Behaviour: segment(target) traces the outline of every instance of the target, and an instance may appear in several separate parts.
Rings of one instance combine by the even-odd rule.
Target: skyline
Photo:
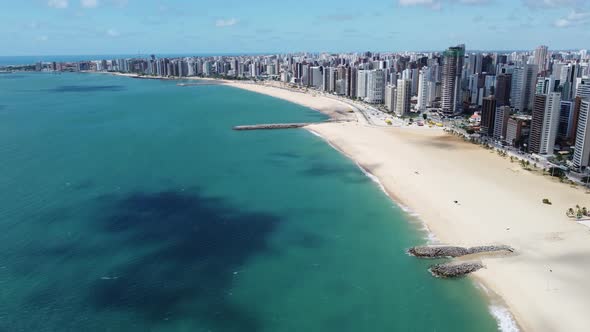
[[[550,49],[559,50],[590,48],[590,4],[584,1],[568,0],[518,1],[496,0],[375,0],[363,9],[350,0],[315,3],[309,0],[299,1],[297,5],[285,8],[273,1],[261,0],[254,5],[232,0],[204,5],[181,0],[171,1],[149,0],[140,2],[135,0],[33,0],[26,4],[15,2],[5,6],[11,13],[0,22],[0,37],[4,42],[0,48],[0,55],[7,56],[118,54],[155,54],[223,53],[227,54],[303,52],[356,52],[371,50],[380,52],[442,50],[451,44],[465,43],[469,50],[514,50],[531,49],[540,44],[548,44]]]

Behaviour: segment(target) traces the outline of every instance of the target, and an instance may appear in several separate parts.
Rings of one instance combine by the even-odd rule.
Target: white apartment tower
[[[357,74],[357,97],[360,99],[364,99],[367,95],[367,81],[368,71],[366,70],[359,70]]]
[[[385,88],[384,103],[389,112],[393,112],[395,111],[396,101],[396,86],[394,85],[387,85]]]
[[[545,107],[545,112],[541,134],[540,143],[541,143],[539,153],[542,154],[553,154],[554,145],[556,140],[559,123],[559,118],[561,111],[561,93],[555,92],[547,95]]]
[[[384,71],[380,69],[375,69],[377,70],[372,70],[368,72],[367,81],[367,91],[366,102],[376,104],[383,103],[384,97],[385,79],[385,75]]]
[[[425,111],[429,102],[429,94],[428,83],[426,79],[426,74],[427,68],[423,68],[420,72],[419,76],[418,89],[418,94],[417,109],[420,111]]]
[[[398,79],[397,83],[396,102],[395,113],[399,116],[403,116],[407,115],[410,111],[411,87],[411,80]]]
[[[576,133],[576,138],[575,149],[573,157],[573,165],[578,168],[588,166],[590,161],[590,100],[584,99],[586,100],[582,100],[579,114],[578,127]]]

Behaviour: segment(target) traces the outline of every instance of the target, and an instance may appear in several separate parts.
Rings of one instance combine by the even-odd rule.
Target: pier
[[[265,124],[249,125],[245,125],[237,126],[233,127],[233,130],[241,131],[252,130],[265,130],[282,129],[301,128],[314,123],[285,123],[283,124]]]

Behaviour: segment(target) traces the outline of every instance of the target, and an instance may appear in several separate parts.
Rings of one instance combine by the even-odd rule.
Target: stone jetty
[[[504,251],[510,253],[514,252],[514,249],[508,246],[502,245],[491,245],[489,246],[480,246],[467,248],[454,246],[425,246],[409,248],[408,252],[412,255],[421,258],[438,258],[459,257],[473,254],[497,252]]]
[[[431,266],[429,270],[434,276],[444,278],[455,278],[464,276],[468,274],[476,271],[484,267],[481,262],[463,262],[461,263],[451,263],[439,264]]]
[[[281,129],[300,128],[313,124],[311,123],[284,123],[282,124],[267,124],[247,125],[237,126],[233,127],[233,130],[241,131],[250,130],[264,130]]]

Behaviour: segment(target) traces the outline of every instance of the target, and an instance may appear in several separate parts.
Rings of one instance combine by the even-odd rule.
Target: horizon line
[[[303,53],[324,54],[342,54],[363,53],[367,52],[376,53],[385,53],[389,54],[394,53],[403,53],[407,52],[422,53],[431,53],[444,52],[444,49],[440,50],[423,50],[381,51],[374,50],[354,51],[283,51],[276,51],[260,52],[256,51],[250,52],[148,52],[146,53],[142,52],[134,53],[130,52],[98,53],[93,54],[89,53],[72,54],[26,54],[0,55],[0,58],[15,57],[46,57],[69,56],[102,56],[125,55],[147,56],[152,55],[193,55],[198,56],[205,55],[209,56],[224,55],[233,55],[237,56],[242,55],[255,55],[278,54],[299,54]],[[466,52],[525,52],[532,51],[535,49],[466,49]],[[549,50],[554,52],[567,51],[575,51],[586,50],[586,48],[567,48],[563,49],[557,49]]]

